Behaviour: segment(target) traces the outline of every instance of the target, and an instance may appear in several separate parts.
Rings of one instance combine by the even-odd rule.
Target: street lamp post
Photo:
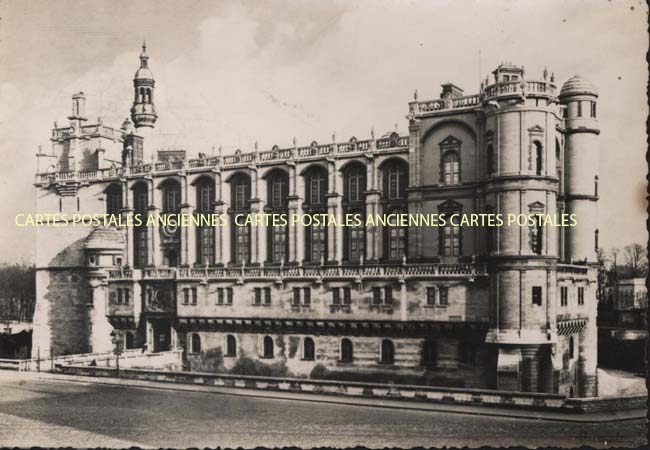
[[[116,376],[119,377],[119,356],[121,352],[120,343],[120,339],[117,333],[116,333],[115,330],[111,331],[111,341],[113,344],[113,351],[115,355],[116,359]]]

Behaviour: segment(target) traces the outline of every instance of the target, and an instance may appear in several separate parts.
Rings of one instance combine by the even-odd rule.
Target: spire
[[[142,46],[142,51],[140,55],[141,66],[139,67],[144,68],[148,67],[148,58],[149,58],[146,52],[146,43],[144,40]]]

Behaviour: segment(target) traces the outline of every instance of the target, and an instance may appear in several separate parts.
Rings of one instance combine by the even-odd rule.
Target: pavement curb
[[[383,400],[359,397],[351,399],[346,397],[277,391],[262,391],[254,389],[208,386],[201,386],[189,384],[109,378],[100,378],[75,375],[64,375],[41,372],[34,375],[39,378],[57,381],[132,387],[139,388],[191,392],[201,392],[213,394],[263,398],[318,403],[325,403],[345,405],[423,411],[440,412],[481,416],[489,416],[528,420],[537,420],[578,423],[602,423],[615,421],[619,422],[632,420],[647,419],[647,410],[616,411],[608,413],[573,414],[560,412],[497,408],[485,406],[455,405],[450,405],[438,403],[427,403],[411,402],[403,400]]]

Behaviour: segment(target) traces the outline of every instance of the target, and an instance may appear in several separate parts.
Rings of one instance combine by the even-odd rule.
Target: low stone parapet
[[[647,396],[629,396],[617,398],[598,398],[582,399],[568,398],[563,395],[455,388],[351,382],[294,378],[278,378],[258,376],[137,369],[126,368],[120,370],[119,377],[134,380],[262,390],[269,391],[283,391],[313,394],[373,398],[391,400],[402,400],[450,404],[545,410],[572,413],[585,413],[627,409],[640,409],[645,407]],[[74,365],[60,365],[56,371],[65,374],[98,377],[117,377],[115,367],[105,367]]]

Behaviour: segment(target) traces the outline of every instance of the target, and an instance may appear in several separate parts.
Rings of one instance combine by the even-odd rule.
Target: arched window
[[[447,151],[443,158],[443,179],[445,185],[455,185],[460,183],[460,159],[458,153],[454,151]]]
[[[226,340],[226,352],[225,356],[232,357],[236,356],[237,352],[237,348],[236,338],[232,335],[227,335]]]
[[[382,172],[383,184],[383,200],[400,200],[406,198],[406,189],[408,186],[408,165],[402,161],[394,160],[387,163]]]
[[[536,175],[542,175],[543,171],[543,148],[542,144],[538,141],[534,141],[535,153],[535,165]]]
[[[238,211],[248,210],[250,208],[251,190],[251,178],[244,174],[239,174],[234,176],[230,183],[231,185],[231,208]]]
[[[342,338],[340,346],[340,362],[353,362],[353,345],[350,339],[346,338]]]
[[[235,219],[238,215],[245,215],[250,214],[251,186],[251,181],[250,177],[244,174],[238,174],[230,180],[231,192],[231,248],[232,262],[238,264],[249,263],[251,255],[250,238],[250,226],[237,226]]]
[[[267,206],[268,212],[272,214],[288,216],[289,178],[285,171],[275,170],[267,177]],[[277,263],[286,262],[288,258],[288,227],[285,225],[276,225],[270,224],[267,228],[267,236],[268,248],[267,257],[269,262]]]
[[[139,101],[140,103],[144,103],[145,101],[145,90],[142,86],[140,89],[140,97]]]
[[[351,165],[345,170],[344,175],[345,184],[344,191],[344,201],[349,203],[362,202],[365,200],[366,183],[366,168],[360,164],[355,163]]]
[[[269,336],[265,336],[263,342],[263,357],[266,358],[273,358],[274,356],[274,344],[273,339]]]
[[[598,197],[598,186],[599,178],[597,174],[594,178],[594,196],[597,197]]]
[[[422,346],[421,365],[426,366],[431,366],[436,364],[437,358],[437,352],[436,343],[432,338],[428,338],[423,341]]]
[[[309,337],[306,337],[303,341],[303,359],[306,360],[314,360],[315,358],[315,345],[313,339]]]
[[[195,333],[196,334],[192,334],[191,339],[191,344],[190,353],[200,353],[201,351],[201,340],[199,335]]]
[[[304,210],[306,214],[320,214],[327,213],[326,196],[328,188],[327,171],[321,167],[313,167],[306,175],[305,197],[307,201],[304,205]],[[327,260],[327,228],[322,220],[319,225],[313,225],[305,229],[305,256],[308,261],[316,263]]]
[[[268,193],[267,206],[271,208],[276,208],[283,209],[287,207],[288,203],[288,199],[289,191],[288,193],[289,183],[288,176],[285,172],[277,170],[268,179],[268,185],[267,189]]]
[[[146,101],[147,103],[151,103],[152,101],[152,91],[151,89],[147,89],[146,92]]]
[[[209,225],[200,225],[196,227],[196,263],[203,265],[215,264],[215,228]],[[201,178],[196,185],[196,206],[197,214],[205,219],[210,217],[215,199],[215,189],[213,180],[209,178]]]
[[[122,187],[117,184],[112,184],[105,190],[106,198],[106,213],[113,216],[117,216],[121,213],[122,207]]]
[[[385,339],[381,341],[381,347],[380,362],[384,364],[394,364],[394,346],[393,342],[389,339]]]
[[[132,349],[135,347],[134,344],[134,336],[132,332],[128,331],[125,334],[125,348],[128,349]]]
[[[306,203],[310,206],[326,205],[326,196],[328,188],[327,172],[322,168],[318,167],[310,170],[307,175],[306,192],[305,198],[308,199]]]
[[[359,221],[354,223],[345,229],[346,233],[345,235],[346,239],[344,243],[346,258],[349,261],[359,261],[365,258],[365,241],[366,239],[364,222],[365,222],[363,211],[358,209],[346,211],[352,217],[358,217]]]
[[[392,227],[388,225],[384,227],[384,254],[387,259],[391,261],[395,261],[402,260],[405,255],[406,257],[407,232],[407,228],[402,226],[398,226],[399,222],[395,222]],[[398,218],[400,214],[404,214],[404,210],[400,208],[396,208],[389,211],[388,215],[394,215]]]
[[[181,186],[177,181],[173,180],[167,180],[162,186],[163,199],[162,212],[172,214],[178,213],[180,211],[181,197]]]
[[[141,225],[134,227],[134,245],[133,249],[134,255],[134,266],[137,268],[142,268],[148,264],[147,230],[146,219],[148,204],[148,190],[146,184],[142,183],[138,183],[133,189],[133,196],[134,214],[140,218]]]
[[[213,180],[204,176],[196,182],[196,208],[198,213],[211,213],[212,211],[215,200],[215,185]]]

